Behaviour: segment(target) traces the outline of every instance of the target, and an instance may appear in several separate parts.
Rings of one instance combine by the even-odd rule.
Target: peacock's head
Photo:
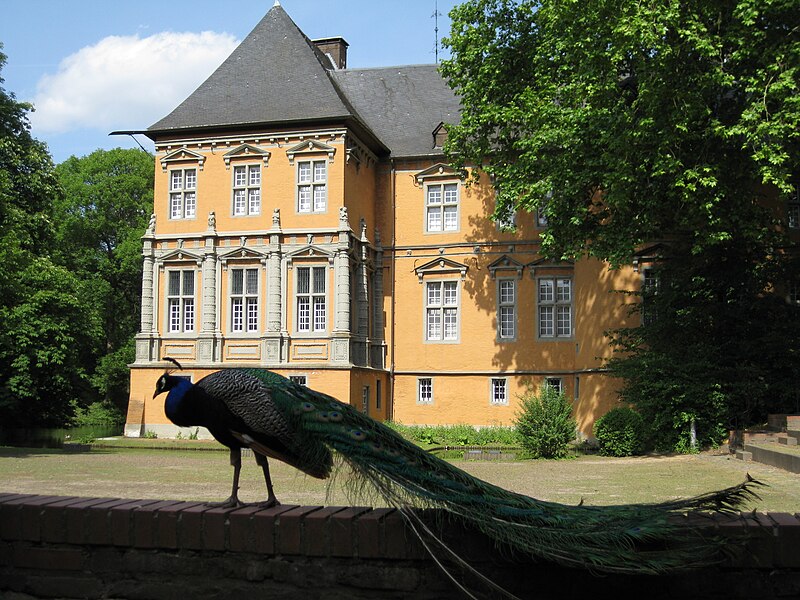
[[[179,384],[182,380],[182,378],[171,375],[171,370],[167,369],[159,378],[156,383],[156,388],[153,397],[154,398],[163,393],[168,392]],[[176,365],[179,369],[183,369],[179,362],[169,357],[165,357],[164,360],[171,362]]]

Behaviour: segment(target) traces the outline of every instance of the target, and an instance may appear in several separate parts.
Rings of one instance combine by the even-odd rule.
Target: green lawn
[[[740,483],[748,473],[770,485],[761,491],[762,501],[749,506],[760,511],[800,512],[800,476],[756,463],[745,463],[723,455],[709,453],[693,456],[643,457],[620,459],[586,456],[571,460],[555,461],[484,462],[456,461],[457,466],[484,480],[544,500],[576,505],[582,498],[586,504],[604,505],[637,502],[654,502],[694,495]],[[154,445],[209,449],[216,447],[214,443],[159,440],[140,440],[141,448],[94,448],[88,452],[73,453],[55,450],[0,448],[0,492],[109,497],[199,500],[221,500],[229,495],[232,472],[227,453],[182,449],[152,449]],[[336,478],[330,499],[326,500],[327,482],[315,480],[277,461],[270,461],[276,493],[283,503],[313,505],[350,503],[342,489],[346,483],[346,472]],[[265,489],[261,473],[252,457],[245,457],[242,473],[240,495],[245,502],[265,499]]]

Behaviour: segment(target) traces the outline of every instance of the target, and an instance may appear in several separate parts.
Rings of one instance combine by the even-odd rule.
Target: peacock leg
[[[264,502],[258,504],[268,508],[269,507],[280,505],[280,503],[275,496],[269,470],[268,460],[267,457],[257,452],[254,452],[257,464],[262,467],[268,492],[268,499]]]
[[[230,450],[230,463],[234,470],[232,488],[232,492],[229,498],[221,502],[213,502],[207,503],[208,506],[226,508],[231,508],[243,505],[238,499],[239,479],[241,468],[241,449],[232,447]]]

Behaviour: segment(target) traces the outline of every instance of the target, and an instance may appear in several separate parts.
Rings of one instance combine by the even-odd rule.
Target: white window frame
[[[497,325],[497,340],[501,342],[515,341],[517,337],[517,309],[518,287],[516,278],[497,278],[497,313],[496,317]],[[508,319],[510,319],[510,331],[508,328]],[[509,286],[511,290],[510,299],[508,292]]]
[[[327,212],[328,161],[324,159],[297,161],[296,168],[296,209],[298,213],[307,214],[317,214]]]
[[[179,168],[170,169],[168,173],[168,214],[170,220],[192,219],[196,218],[197,212],[197,167]]]
[[[417,404],[426,405],[432,405],[434,402],[434,381],[432,377],[417,377]]]
[[[294,375],[289,375],[288,379],[294,383],[298,385],[308,387],[308,376],[304,374],[292,374]]]
[[[251,266],[231,267],[229,271],[229,329],[231,333],[242,334],[258,333],[260,320],[260,268]],[[237,291],[235,279],[241,273],[241,288]]]
[[[328,284],[328,267],[320,265],[295,266],[295,332],[302,334],[315,334],[326,333],[328,326],[327,296]],[[301,273],[308,273],[307,289],[301,289],[304,277]]]
[[[489,391],[490,389],[489,402],[491,406],[505,406],[509,404],[509,385],[507,377],[492,377],[490,380]]]
[[[537,338],[541,340],[565,340],[573,338],[574,332],[573,281],[571,277],[563,276],[549,276],[545,277],[538,277],[536,281],[537,297]]]
[[[545,384],[552,389],[559,393],[564,393],[564,385],[563,378],[559,377],[545,377]]]
[[[236,216],[257,216],[261,214],[262,198],[262,173],[260,164],[246,164],[234,165],[232,171],[232,198],[231,215]]]
[[[787,222],[788,228],[793,229],[800,229],[800,202],[793,201],[788,204],[787,211]]]
[[[427,343],[458,343],[460,339],[461,303],[460,281],[452,279],[424,281],[424,338]]]
[[[195,333],[197,324],[197,311],[196,292],[197,288],[196,275],[196,269],[167,269],[165,273],[166,295],[166,330],[168,334],[174,334]],[[177,293],[173,289],[173,282],[177,273]],[[191,286],[191,290],[187,289],[187,284]]]
[[[460,231],[460,182],[438,182],[425,184],[425,233],[451,233]]]
[[[800,307],[800,284],[796,281],[791,281],[788,286],[787,300],[791,305]]]

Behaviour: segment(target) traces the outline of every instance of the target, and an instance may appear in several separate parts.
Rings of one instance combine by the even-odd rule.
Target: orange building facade
[[[276,4],[222,66],[172,113],[143,132],[156,143],[154,213],[143,240],[142,316],[135,363],[131,365],[131,392],[125,435],[138,436],[151,430],[161,437],[174,437],[179,430],[164,416],[163,401],[151,397],[169,356],[183,364],[182,374],[195,380],[223,367],[268,368],[355,405],[372,417],[412,424],[512,425],[522,392],[545,383],[560,387],[572,401],[581,436],[591,436],[593,422],[616,403],[616,382],[602,372],[602,359],[610,354],[604,331],[629,324],[625,299],[611,290],[638,288],[641,276],[633,268],[611,271],[600,261],[550,264],[539,256],[539,235],[547,225],[532,214],[518,213],[500,225],[491,219],[495,197],[488,181],[470,185],[447,165],[440,147],[443,124],[458,120],[458,102],[432,65],[370,69],[346,69],[347,44],[341,37],[310,41]]]

